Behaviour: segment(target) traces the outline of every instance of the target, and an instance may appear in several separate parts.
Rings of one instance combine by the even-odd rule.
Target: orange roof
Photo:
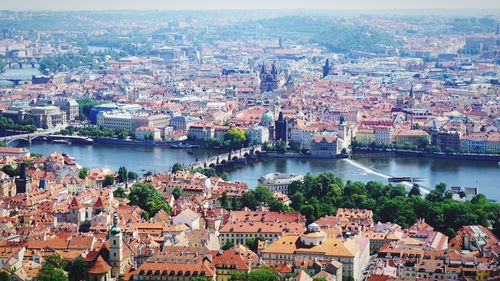
[[[100,255],[95,262],[87,269],[87,272],[91,274],[103,274],[107,273],[111,270],[111,266],[108,265]]]

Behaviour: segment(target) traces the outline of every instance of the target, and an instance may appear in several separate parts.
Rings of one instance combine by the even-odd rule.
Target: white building
[[[184,224],[189,226],[192,229],[199,229],[200,227],[200,215],[190,209],[186,209],[173,218],[173,224],[176,225],[180,225]]]
[[[280,192],[284,194],[288,194],[288,187],[292,182],[297,181],[302,181],[304,176],[294,174],[278,173],[270,173],[263,176],[258,179],[258,183],[268,189],[272,192]]]
[[[265,127],[261,126],[257,126],[247,129],[248,138],[249,138],[251,144],[261,144],[269,142],[270,135],[269,133],[269,129]]]

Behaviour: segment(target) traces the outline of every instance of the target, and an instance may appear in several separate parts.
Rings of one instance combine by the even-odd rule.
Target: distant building
[[[66,113],[61,111],[59,107],[50,105],[48,106],[39,106],[31,108],[30,113],[26,114],[26,118],[31,118],[34,122],[36,127],[41,128],[53,128],[59,125],[64,125],[67,121],[66,117]]]
[[[460,149],[460,135],[458,132],[454,131],[433,131],[431,134],[431,144],[435,146],[438,146],[441,150],[450,149],[457,151]]]
[[[280,140],[285,142],[286,144],[288,141],[288,120],[284,117],[282,112],[280,112],[278,118],[275,122],[275,141],[279,141]]]
[[[322,158],[323,157],[325,158],[336,157],[341,151],[339,143],[339,137],[332,135],[318,135],[313,137],[310,146],[310,152],[311,156]]]
[[[260,88],[261,92],[270,92],[276,89],[278,89],[278,81],[279,83],[278,71],[275,64],[273,62],[271,71],[268,71],[265,66],[265,64],[263,64],[261,70],[259,74],[260,80]]]
[[[288,195],[288,187],[292,182],[297,181],[302,181],[303,176],[294,174],[280,173],[269,173],[259,178],[258,181],[259,185],[264,186],[272,192],[280,192]]]

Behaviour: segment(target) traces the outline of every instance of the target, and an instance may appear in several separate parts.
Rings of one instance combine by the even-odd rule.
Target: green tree
[[[7,143],[6,143],[2,141],[0,141],[0,147],[7,147],[8,146]]]
[[[46,264],[42,266],[38,273],[37,278],[38,281],[68,281],[68,278],[65,273],[63,269],[56,267],[52,264],[46,263]]]
[[[420,189],[418,185],[414,184],[410,191],[409,190],[408,197],[415,196],[421,196],[421,194]]]
[[[231,210],[240,210],[242,209],[241,202],[237,197],[232,197],[231,200]]]
[[[315,277],[317,278],[313,278],[313,281],[329,281],[324,277]]]
[[[275,272],[268,268],[261,267],[263,268],[258,268],[252,269],[248,275],[248,279],[245,280],[249,281],[278,281],[279,279],[279,275]]]
[[[273,195],[271,191],[267,188],[259,185],[260,186],[257,186],[254,192],[255,196],[255,198],[259,203],[259,205],[265,205],[269,203],[273,199]]]
[[[127,138],[129,133],[126,129],[121,128],[116,130],[115,129],[115,134],[119,139],[123,139]]]
[[[11,274],[8,272],[4,270],[0,270],[0,281],[11,281],[12,279]]]
[[[18,168],[14,168],[10,165],[5,165],[2,167],[2,171],[11,177],[14,177],[19,175],[19,171]]]
[[[235,246],[233,242],[231,240],[227,240],[225,244],[220,248],[223,250],[227,250],[233,248]]]
[[[89,169],[85,167],[82,167],[79,172],[79,178],[81,179],[85,179],[89,171]]]
[[[141,208],[147,213],[146,216],[154,216],[158,211],[163,210],[170,214],[171,208],[167,203],[164,195],[156,189],[149,183],[138,183],[133,185],[133,186],[128,197],[131,205],[135,205]]]
[[[65,268],[67,264],[67,260],[59,254],[57,253],[49,255],[48,254],[45,258],[45,260],[46,264],[50,264],[57,268]]]
[[[246,141],[246,137],[245,133],[243,129],[233,127],[228,130],[224,135],[224,142],[228,144],[228,147],[233,148],[239,148],[243,145],[244,145]]]
[[[116,198],[127,198],[125,191],[125,189],[121,187],[117,188],[113,193],[113,196]]]
[[[69,269],[68,276],[69,281],[76,281],[87,280],[87,278],[85,262],[82,257],[78,257],[73,260]]]
[[[228,192],[224,191],[221,196],[220,200],[221,208],[228,210],[229,210],[229,199],[227,195],[227,193]]]
[[[177,173],[175,172],[182,171],[184,169],[183,165],[180,163],[175,163],[171,168],[172,173]]]
[[[245,244],[249,249],[256,253],[258,253],[257,252],[259,241],[265,241],[265,238],[260,236],[254,238],[250,238],[246,239]]]
[[[259,201],[256,200],[255,196],[255,192],[252,190],[251,190],[244,193],[243,194],[241,199],[241,203],[242,207],[246,207],[252,210],[256,210],[257,209],[259,205]]]
[[[39,153],[31,152],[30,155],[31,157],[36,158],[43,158],[43,154]]]
[[[291,204],[290,205],[294,210],[299,211],[301,209],[305,202],[305,200],[304,196],[302,192],[297,192],[293,194],[290,199],[291,200]]]
[[[110,175],[106,175],[103,181],[102,186],[105,187],[113,185],[115,180],[114,176]]]
[[[278,140],[275,144],[275,150],[279,153],[285,153],[287,150],[288,149],[287,146],[286,142],[285,142],[282,140]]]
[[[129,181],[137,180],[139,177],[140,176],[136,173],[132,171],[128,171],[127,177]]]
[[[123,166],[121,167],[119,167],[118,174],[118,178],[119,182],[124,182],[128,180],[128,171],[125,166],[124,168]]]
[[[183,195],[182,189],[178,187],[175,187],[172,193],[172,196],[175,198],[173,199],[177,199]]]

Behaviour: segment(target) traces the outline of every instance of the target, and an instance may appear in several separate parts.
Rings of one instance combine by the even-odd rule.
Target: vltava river
[[[235,170],[230,173],[231,180],[244,182],[252,187],[256,186],[258,177],[271,172],[282,172],[302,174],[309,172],[316,174],[325,171],[329,171],[345,179],[357,180],[365,182],[372,180],[387,182],[386,178],[381,175],[418,177],[422,179],[422,186],[431,187],[440,182],[445,182],[449,186],[476,187],[489,198],[500,201],[500,167],[496,162],[449,160],[408,157],[375,157],[357,158],[350,160],[333,159],[329,160],[293,159],[263,159],[241,168]],[[166,171],[176,162],[189,163],[217,153],[201,149],[194,150],[194,154],[188,154],[185,150],[162,147],[102,145],[74,145],[43,143],[34,143],[29,149],[33,152],[37,152],[47,155],[55,151],[71,155],[80,165],[93,168],[97,167],[108,168],[116,171],[121,165],[141,174],[147,171]],[[377,172],[369,172],[370,168]]]

